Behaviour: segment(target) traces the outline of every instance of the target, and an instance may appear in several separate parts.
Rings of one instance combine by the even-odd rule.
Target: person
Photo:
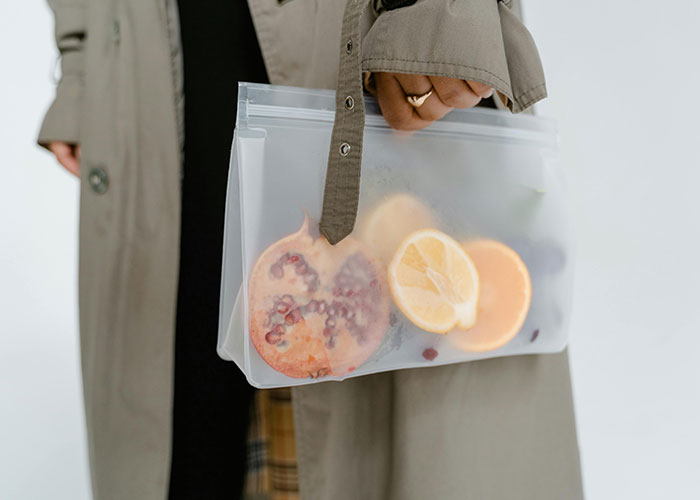
[[[92,489],[96,500],[117,499],[281,498],[332,499],[583,498],[567,354],[523,356],[359,377],[337,384],[320,384],[279,391],[253,391],[235,366],[218,359],[215,352],[226,176],[235,116],[237,80],[335,89],[345,0],[258,0],[247,2],[200,0],[121,2],[114,0],[48,0],[56,15],[56,39],[61,55],[62,76],[40,132],[39,143],[54,153],[59,163],[81,180],[79,295],[81,352]],[[485,105],[522,112],[547,94],[535,45],[519,18],[519,1],[364,0],[362,58],[368,90],[375,94],[388,123],[397,129],[419,130],[456,108]]]

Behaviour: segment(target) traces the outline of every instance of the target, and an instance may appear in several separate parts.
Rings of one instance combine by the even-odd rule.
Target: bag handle
[[[375,15],[385,11],[414,4],[417,0],[347,0],[341,33],[340,61],[336,97],[336,110],[327,167],[320,231],[332,245],[338,243],[353,231],[358,207],[365,111],[363,92],[361,48],[361,21],[366,9],[374,9]],[[528,31],[510,10],[512,0],[494,0],[498,6],[500,19],[494,29],[501,28],[503,37],[505,65],[509,66],[500,80],[509,85],[497,94],[513,112],[520,112],[546,96],[543,72],[536,47]],[[470,73],[466,72],[461,79],[470,79]],[[473,68],[478,73],[484,73],[478,68]]]
[[[341,37],[340,59],[338,81],[336,92],[336,111],[327,166],[320,231],[333,246],[341,241],[353,231],[358,209],[365,115],[361,61],[361,47],[360,22],[362,14],[367,5],[367,0],[348,0],[345,9]]]

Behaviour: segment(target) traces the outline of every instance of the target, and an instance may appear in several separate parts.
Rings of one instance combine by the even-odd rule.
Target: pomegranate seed
[[[286,315],[285,320],[288,324],[295,324],[299,322],[303,317],[301,312],[299,308],[292,310],[291,312]]]
[[[289,257],[288,262],[293,263],[295,263],[299,261],[300,259],[301,258],[297,255],[293,255]]]
[[[536,329],[533,333],[531,337],[530,342],[534,342],[537,338],[539,334],[539,329]]]
[[[282,279],[284,275],[284,271],[281,265],[277,264],[273,264],[270,268],[270,273],[274,279]]]
[[[279,303],[277,306],[276,312],[285,315],[289,312],[290,308],[290,306],[284,303]]]
[[[281,335],[278,334],[273,331],[269,331],[265,336],[265,340],[270,344],[274,345],[280,342],[281,340]]]
[[[428,348],[424,350],[422,354],[425,359],[429,361],[433,360],[437,357],[438,353],[434,348]]]

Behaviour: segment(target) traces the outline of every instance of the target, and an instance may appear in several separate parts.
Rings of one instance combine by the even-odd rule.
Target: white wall
[[[52,76],[56,54],[53,45],[53,21],[44,1],[0,2],[0,499],[79,500],[90,498],[78,357],[76,291],[78,181],[57,167],[48,154],[34,146],[40,118],[53,95]]]
[[[540,113],[556,117],[561,124],[562,152],[573,185],[580,247],[571,357],[587,499],[696,499],[699,489],[693,479],[699,467],[700,353],[700,233],[697,220],[700,209],[696,186],[700,185],[696,89],[700,88],[700,69],[695,48],[700,46],[700,8],[692,3],[630,2],[532,0],[527,3],[527,19],[545,61],[551,98],[539,107]],[[50,14],[41,0],[0,5],[0,270],[0,499],[89,499],[78,360],[76,294],[77,182],[33,145],[39,121],[52,95],[50,76],[55,58]]]
[[[700,498],[697,476],[700,445],[700,264],[700,196],[700,162],[697,91],[700,86],[700,66],[698,60],[700,7],[694,2],[662,2],[646,0],[637,2],[533,0],[527,3],[527,20],[542,52],[551,97],[538,110],[559,119],[564,161],[569,171],[577,217],[579,255],[571,353],[585,486],[588,499],[675,499]]]

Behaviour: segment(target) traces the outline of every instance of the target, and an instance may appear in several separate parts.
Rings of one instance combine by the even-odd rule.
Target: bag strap
[[[358,208],[365,116],[361,62],[361,49],[360,22],[362,14],[367,5],[367,0],[348,0],[345,8],[341,38],[340,59],[336,99],[336,111],[327,166],[320,231],[333,246],[353,231]]]

